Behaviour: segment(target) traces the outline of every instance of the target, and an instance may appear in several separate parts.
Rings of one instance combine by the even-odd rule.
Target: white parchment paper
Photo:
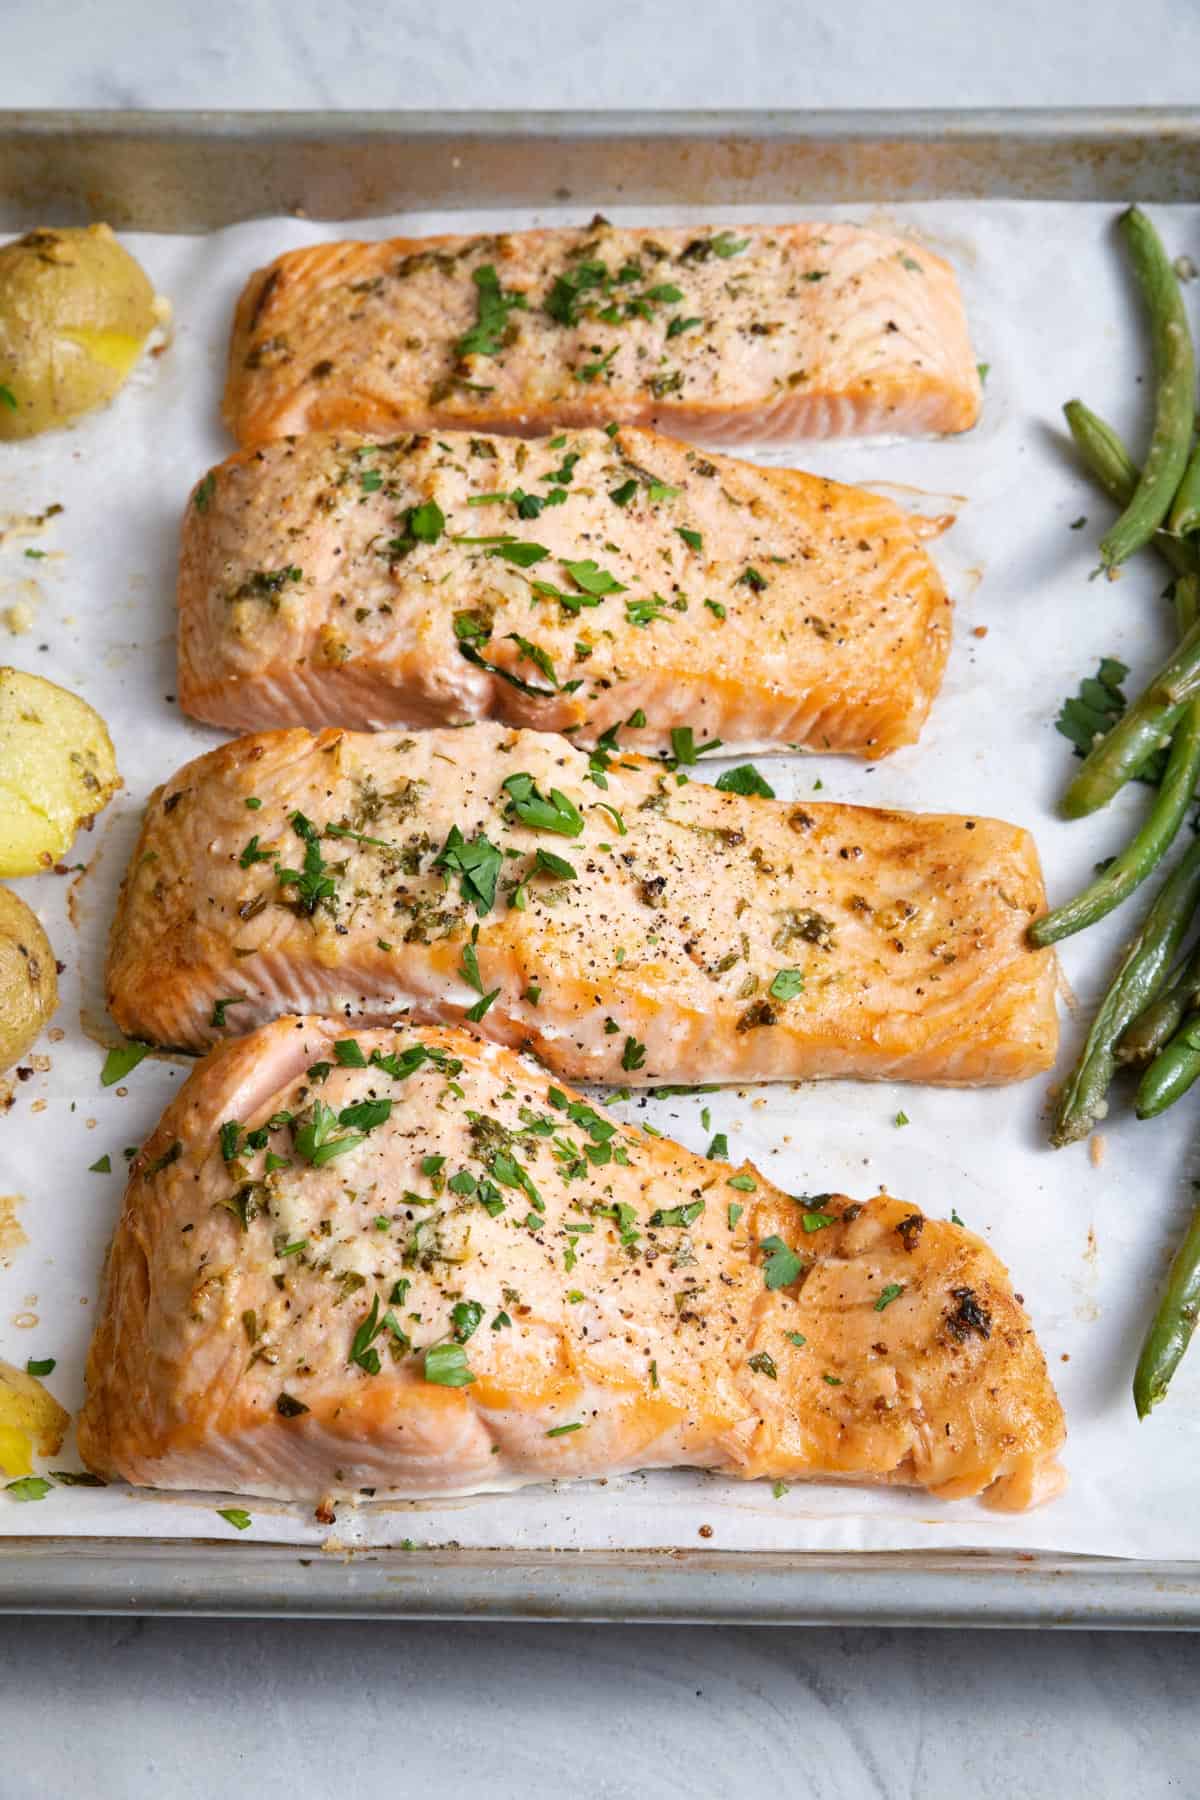
[[[1175,1378],[1168,1403],[1139,1427],[1128,1392],[1133,1360],[1158,1281],[1195,1196],[1195,1108],[1186,1101],[1154,1125],[1139,1125],[1122,1103],[1094,1161],[1087,1147],[1047,1148],[1045,1080],[968,1093],[838,1082],[626,1103],[624,1109],[702,1150],[708,1138],[700,1113],[784,1188],[869,1195],[882,1185],[940,1216],[956,1211],[996,1246],[1026,1298],[1068,1414],[1070,1491],[1054,1505],[1017,1518],[901,1492],[799,1484],[777,1499],[768,1485],[670,1473],[439,1504],[341,1509],[336,1542],[602,1549],[686,1546],[713,1548],[839,1550],[991,1548],[1187,1558],[1200,1551],[1200,1347]],[[47,675],[84,694],[109,720],[126,788],[68,858],[87,870],[15,883],[46,924],[65,971],[55,1035],[0,1122],[0,1188],[28,1242],[0,1252],[0,1357],[56,1357],[49,1385],[67,1407],[78,1407],[103,1251],[120,1205],[125,1148],[141,1141],[186,1073],[186,1063],[147,1059],[120,1089],[100,1088],[103,947],[118,882],[150,787],[222,737],[183,718],[174,702],[174,555],[188,485],[229,450],[217,409],[233,302],[248,272],[285,248],[334,236],[514,227],[587,217],[585,204],[567,213],[414,215],[339,228],[292,219],[243,226],[205,238],[129,237],[128,243],[175,306],[175,338],[107,412],[64,434],[0,448],[0,516],[65,508],[36,538],[0,541],[0,607],[32,603],[32,631],[0,638],[0,659]],[[957,601],[955,639],[945,683],[921,743],[872,768],[819,756],[770,759],[777,792],[901,807],[999,814],[1032,828],[1041,847],[1052,901],[1066,897],[1126,836],[1146,790],[1128,791],[1109,812],[1068,826],[1054,815],[1072,755],[1052,724],[1060,700],[1107,653],[1126,661],[1136,684],[1171,641],[1161,569],[1148,555],[1114,583],[1087,580],[1110,511],[1065,451],[1060,404],[1078,393],[1141,446],[1148,408],[1147,344],[1105,206],[950,203],[840,215],[913,233],[956,262],[987,383],[985,419],[971,435],[942,442],[811,444],[771,457],[890,492],[917,510],[957,512],[957,526],[934,549]],[[0,1534],[234,1537],[212,1496],[149,1495],[58,1487],[39,1505],[0,1500]],[[1138,902],[1064,949],[1062,963],[1081,1007],[1064,1013],[1064,1069],[1139,907]],[[330,1537],[307,1510],[254,1501],[245,1541],[320,1543]],[[786,216],[762,210],[609,212],[619,223],[737,222]],[[1200,208],[1159,209],[1172,252],[1200,255]],[[53,1466],[78,1467],[70,1440]],[[88,1171],[107,1152],[112,1175]]]

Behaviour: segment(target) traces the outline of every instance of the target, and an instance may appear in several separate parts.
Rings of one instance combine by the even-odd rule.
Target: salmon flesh
[[[788,1196],[748,1165],[736,1168],[609,1118],[519,1055],[459,1031],[397,1027],[344,1036],[335,1022],[287,1017],[215,1050],[196,1068],[133,1163],[90,1355],[79,1449],[96,1473],[158,1488],[218,1490],[307,1501],[467,1494],[532,1482],[676,1466],[772,1480],[830,1479],[920,1486],[943,1500],[977,1495],[1017,1510],[1058,1491],[1064,1422],[1042,1352],[1002,1264],[980,1237],[883,1194],[860,1206],[837,1194]]]
[[[487,1036],[534,1052],[567,1079],[633,1084],[860,1076],[955,1084],[997,1083],[1028,1077],[1052,1064],[1057,1042],[1054,952],[1027,947],[1027,926],[1045,907],[1037,853],[1027,832],[1002,821],[770,799],[711,786],[614,748],[587,753],[554,736],[484,725],[416,734],[285,731],[236,739],[186,766],[151,798],[112,929],[106,985],[113,1018],[130,1037],[195,1049],[288,1012],[318,1013],[358,1024],[467,1021]]]
[[[587,744],[632,718],[623,742],[652,753],[669,751],[674,729],[736,748],[796,746],[876,758],[917,739],[942,676],[950,640],[951,604],[921,540],[945,522],[913,519],[879,496],[809,475],[706,454],[644,431],[575,431],[535,442],[451,432],[381,441],[330,432],[281,441],[234,457],[199,482],[185,514],[179,573],[179,700],[192,716],[239,730],[276,726],[421,727],[487,718],[570,734]]]
[[[225,422],[243,446],[311,429],[504,431],[522,435],[611,422],[656,426],[695,440],[730,444],[849,434],[961,432],[980,416],[981,385],[954,270],[923,244],[846,224],[812,223],[716,230],[616,228],[599,219],[585,229],[551,229],[481,236],[324,243],[287,252],[250,277],[236,309],[224,403]]]

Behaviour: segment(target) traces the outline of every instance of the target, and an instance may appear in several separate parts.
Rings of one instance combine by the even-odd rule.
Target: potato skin
[[[80,824],[98,814],[121,784],[112,743],[104,720],[85,700],[45,678],[9,667],[0,667],[0,878],[30,874],[52,867],[67,851]]]
[[[83,228],[39,229],[0,247],[0,439],[26,438],[66,424],[112,400],[129,373],[157,319],[156,298],[150,280],[105,224]]]
[[[27,904],[8,888],[0,886],[0,1074],[7,1070],[28,1051],[55,1012],[58,997],[55,956],[43,928]]]

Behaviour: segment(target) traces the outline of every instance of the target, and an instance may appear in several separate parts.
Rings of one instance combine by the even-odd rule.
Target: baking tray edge
[[[1178,108],[864,112],[372,113],[0,111],[0,230],[102,217],[128,230],[211,230],[274,212],[349,219],[414,208],[622,204],[870,203],[959,197],[1174,202],[1200,199],[1200,107]],[[1200,1628],[1200,1563],[1154,1563],[1085,1558],[945,1554],[680,1552],[375,1551],[307,1554],[282,1546],[26,1537],[0,1540],[0,1613],[420,1618],[1153,1629]]]
[[[255,217],[298,212],[317,219],[348,219],[425,208],[622,204],[873,203],[970,197],[1168,202],[1200,198],[1200,108],[1067,109],[1049,110],[838,112],[781,111],[464,113],[0,112],[0,229],[101,218],[122,228],[165,231],[212,229]]]
[[[347,1618],[465,1618],[536,1622],[661,1623],[1184,1630],[1200,1626],[1200,1565],[1054,1557],[1001,1557],[989,1554],[799,1554],[705,1551],[523,1554],[507,1550],[301,1552],[294,1547],[83,1539],[64,1547],[31,1537],[0,1543],[0,1613]]]

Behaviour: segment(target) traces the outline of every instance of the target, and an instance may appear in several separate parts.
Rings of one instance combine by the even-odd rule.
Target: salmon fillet
[[[876,758],[917,738],[941,678],[950,640],[951,604],[919,539],[945,522],[912,520],[887,500],[813,476],[712,457],[647,432],[569,433],[537,442],[454,433],[379,441],[318,433],[238,454],[199,482],[185,516],[179,574],[179,700],[188,713],[241,730],[274,725],[423,726],[496,716],[512,723],[576,733],[586,743],[640,711],[647,721],[623,741],[649,751],[666,751],[678,726],[735,745],[800,745]]]
[[[729,443],[849,434],[956,432],[972,427],[980,412],[981,387],[954,271],[924,245],[846,224],[813,223],[728,230],[615,228],[599,218],[589,226],[481,236],[324,243],[286,253],[251,276],[236,306],[223,417],[240,444],[251,444],[310,429],[422,430],[452,427],[536,434],[552,427],[624,423],[658,425],[686,438]]]
[[[839,1195],[787,1196],[746,1164],[739,1170],[607,1118],[519,1055],[457,1031],[385,1029],[341,1039],[336,1023],[288,1017],[214,1051],[192,1074],[133,1163],[89,1360],[78,1446],[91,1469],[141,1485],[313,1499],[464,1494],[536,1481],[686,1465],[750,1479],[838,1479],[918,1485],[945,1499],[977,1495],[1016,1510],[1059,1490],[1063,1416],[1030,1324],[997,1257],[981,1239],[883,1194],[861,1206]]]
[[[604,1082],[683,1082],[851,1075],[958,1084],[1019,1080],[1051,1065],[1056,1042],[1054,954],[1026,947],[1026,927],[1045,905],[1037,854],[1026,831],[998,821],[769,800],[720,790],[634,756],[586,753],[551,735],[480,726],[415,735],[282,732],[237,739],[186,766],[151,798],[111,933],[106,985],[112,1016],[131,1037],[194,1049],[292,1011],[381,1025],[408,1011],[416,1020],[474,1023],[484,1035],[534,1051],[561,1076]]]

